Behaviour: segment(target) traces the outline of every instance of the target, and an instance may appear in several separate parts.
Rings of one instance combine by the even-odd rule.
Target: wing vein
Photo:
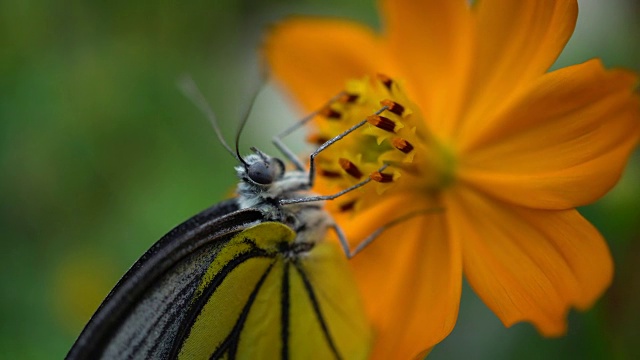
[[[303,281],[305,290],[312,304],[314,312],[318,321],[320,324],[324,335],[327,342],[336,358],[337,360],[342,358],[339,353],[334,341],[330,333],[329,329],[325,320],[312,284],[311,283],[300,263],[297,260],[294,264],[296,269],[300,275]]]

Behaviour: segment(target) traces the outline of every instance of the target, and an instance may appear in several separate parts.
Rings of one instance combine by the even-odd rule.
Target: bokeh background
[[[233,159],[221,149],[207,121],[179,91],[175,81],[186,72],[198,82],[222,122],[226,136],[231,139],[254,90],[261,89],[241,144],[244,149],[253,144],[271,152],[270,137],[301,116],[271,84],[261,84],[255,53],[265,27],[288,14],[338,15],[380,27],[373,1],[317,0],[225,0],[180,2],[122,1],[102,2],[0,1],[0,284],[0,359],[43,359],[62,358],[96,307],[123,273],[156,240],[175,225],[230,194],[234,186]],[[592,311],[571,314],[568,336],[558,339],[542,339],[528,323],[506,329],[466,285],[458,323],[452,334],[432,352],[431,359],[640,358],[640,158],[637,151],[619,185],[600,202],[581,210],[606,235],[616,261],[616,276],[612,287]],[[640,5],[637,0],[582,0],[577,30],[556,68],[600,56],[608,66],[621,66],[640,70]],[[300,152],[303,132],[289,139]]]

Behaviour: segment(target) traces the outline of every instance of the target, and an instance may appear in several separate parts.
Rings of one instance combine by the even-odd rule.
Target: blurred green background
[[[229,195],[234,186],[233,159],[223,152],[206,120],[178,90],[175,80],[187,72],[199,83],[222,122],[228,138],[232,137],[252,92],[259,84],[255,52],[265,26],[289,14],[339,15],[380,26],[372,1],[307,0],[152,2],[92,2],[71,0],[62,2],[46,1],[0,2],[0,266],[0,357],[7,359],[46,359],[63,357],[96,307],[127,268],[166,231],[197,212]],[[636,154],[619,185],[607,197],[582,211],[606,236],[614,254],[617,270],[614,284],[594,309],[586,313],[571,313],[569,336],[552,340],[541,338],[529,324],[520,324],[507,330],[466,286],[458,323],[451,336],[433,351],[431,359],[556,358],[640,358],[640,194],[640,158]],[[581,12],[576,32],[556,68],[600,56],[608,66],[623,66],[640,70],[640,7],[637,0],[580,0]],[[245,149],[252,144],[271,152],[270,137],[300,116],[270,85],[263,86],[242,142]]]

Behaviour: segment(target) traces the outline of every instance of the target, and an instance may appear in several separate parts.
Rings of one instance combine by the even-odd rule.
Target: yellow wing
[[[295,233],[285,225],[275,222],[266,222],[243,231],[232,238],[217,255],[200,283],[188,308],[190,325],[179,350],[180,358],[199,359],[221,358],[254,359],[366,359],[371,345],[372,334],[343,254],[333,243],[320,243],[309,249],[295,242]]]

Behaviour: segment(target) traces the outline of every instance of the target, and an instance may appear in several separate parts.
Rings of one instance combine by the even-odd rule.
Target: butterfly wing
[[[323,242],[315,246],[308,256],[301,258],[290,267],[290,328],[289,349],[292,359],[327,359],[332,358],[355,359],[366,359],[373,343],[373,336],[370,325],[364,312],[364,307],[360,299],[356,284],[343,252],[335,243]],[[330,348],[322,347],[321,341],[316,348],[306,345],[309,339],[324,339]]]
[[[216,254],[233,235],[262,219],[262,214],[256,210],[239,210],[235,200],[231,199],[210,208],[193,217],[175,228],[153,245],[132,267],[122,278],[103,302],[84,329],[68,354],[66,359],[95,359],[103,356],[109,358],[144,358],[145,354],[155,358],[163,358],[170,352],[172,345],[170,340],[179,332],[184,314],[180,307],[188,304],[193,295],[194,285],[198,283]]]
[[[351,359],[366,358],[371,344],[371,333],[343,255],[334,244],[321,243],[302,253],[293,251],[296,234],[288,227],[278,222],[264,222],[261,213],[255,210],[239,210],[218,218],[221,213],[234,210],[234,203],[229,203],[224,211],[219,207],[207,210],[174,229],[149,250],[120,281],[95,314],[68,355],[68,359],[125,358],[210,358],[273,359],[342,358]]]
[[[295,239],[295,233],[285,225],[275,222],[267,222],[252,227],[236,235],[225,247],[199,285],[189,312],[190,324],[180,347],[179,354],[184,358],[295,359],[366,359],[371,345],[371,332],[343,254],[333,243],[318,243],[308,252],[297,254],[289,250]]]

